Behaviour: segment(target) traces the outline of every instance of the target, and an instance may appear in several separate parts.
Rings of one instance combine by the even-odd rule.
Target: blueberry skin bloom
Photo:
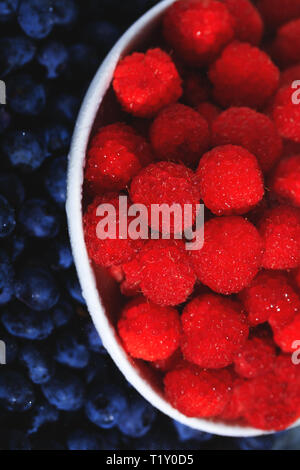
[[[43,268],[39,267],[24,267],[18,274],[15,281],[15,295],[17,299],[24,303],[30,308],[36,311],[50,310],[58,302],[60,294],[53,277],[50,272]]]
[[[122,433],[129,437],[138,438],[144,436],[150,430],[153,423],[157,415],[156,411],[151,405],[138,395],[134,395],[133,397],[129,398],[127,407],[121,414],[118,420],[118,427]]]
[[[84,400],[84,388],[83,384],[79,378],[65,370],[61,371],[58,371],[54,376],[51,381],[46,384],[42,385],[42,390],[48,402],[57,408],[57,409],[67,411],[74,411],[78,410],[82,407]]]
[[[118,387],[112,384],[101,383],[94,386],[94,387],[90,394],[86,403],[85,410],[87,416],[90,421],[101,428],[108,429],[114,427],[118,422],[121,415],[127,407],[127,402],[124,396],[120,392]]]
[[[48,312],[36,312],[25,307],[25,305],[19,304],[14,304],[14,305],[7,307],[4,311],[1,318],[2,323],[7,331],[12,335],[18,337],[30,340],[42,340],[48,337],[52,333],[54,326],[51,316]]]
[[[47,155],[41,142],[35,134],[29,131],[23,130],[9,133],[4,140],[2,146],[2,150],[8,159],[13,168],[16,168],[27,173],[37,170],[43,163]]]
[[[11,108],[15,113],[32,116],[39,115],[44,108],[46,103],[46,92],[43,85],[32,80],[31,76],[27,74],[21,74],[10,78],[7,83],[7,100]]]
[[[0,195],[0,238],[4,238],[8,236],[12,233],[14,229],[16,224],[15,217],[14,209],[12,208],[8,202],[4,197]]]
[[[35,396],[31,385],[29,381],[25,379],[22,375],[16,372],[11,371],[4,368],[0,375],[0,405],[5,409],[9,411],[18,412],[24,412],[30,409],[33,405],[35,400]]]
[[[31,199],[26,201],[19,211],[19,221],[25,233],[30,236],[40,238],[54,238],[58,233],[60,226],[58,213],[53,206],[41,199]]]

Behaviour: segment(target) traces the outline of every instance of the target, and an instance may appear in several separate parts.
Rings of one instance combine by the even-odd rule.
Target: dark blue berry
[[[69,52],[69,58],[71,66],[70,74],[74,73],[81,75],[86,79],[91,73],[95,73],[99,64],[99,60],[98,53],[96,48],[90,45],[82,43],[70,45]]]
[[[35,266],[33,267],[23,267],[16,276],[14,289],[16,298],[25,304],[30,308],[36,311],[50,310],[58,302],[60,294],[54,278],[50,272],[44,268]]]
[[[18,69],[32,61],[35,55],[36,48],[32,40],[23,36],[19,36],[15,37],[4,37],[0,39],[0,75],[4,77],[9,73]]]
[[[7,130],[7,129],[10,125],[11,121],[11,117],[4,105],[0,105],[0,134],[4,134],[2,133]]]
[[[117,386],[102,382],[103,383],[96,384],[88,397],[85,407],[86,415],[90,421],[99,427],[108,429],[114,427],[118,422],[122,414],[126,409],[127,405],[127,401]]]
[[[86,39],[90,41],[96,45],[96,46],[101,48],[106,51],[109,51],[118,39],[120,35],[120,30],[113,24],[109,22],[105,21],[100,21],[94,22],[88,24],[86,28],[85,35]]]
[[[100,356],[97,354],[92,355],[89,363],[85,371],[85,378],[87,383],[89,384],[96,380],[102,377],[108,378],[106,379],[111,381],[111,374],[113,366],[111,362],[109,362],[104,356],[98,357]]]
[[[87,348],[85,344],[79,339],[77,334],[73,331],[61,333],[58,337],[56,341],[56,345],[54,355],[55,360],[60,363],[69,367],[81,369],[87,366],[89,359],[89,353]]]
[[[18,13],[18,21],[21,27],[26,34],[31,37],[36,39],[40,39],[46,37],[51,31],[53,27],[55,19],[53,9],[53,0],[22,0],[20,6]]]
[[[65,204],[66,200],[66,189],[67,167],[67,161],[66,157],[57,157],[50,162],[45,174],[45,187],[50,197],[61,207]]]
[[[17,372],[12,371],[5,368],[1,370],[0,379],[0,405],[7,410],[10,411],[24,412],[28,410],[33,406],[35,399],[34,393],[32,387],[30,383],[24,376]]]
[[[5,197],[10,204],[15,207],[20,205],[24,200],[25,196],[25,192],[24,187],[19,177],[12,173],[2,173],[0,176],[0,194]]]
[[[74,1],[75,0],[53,0],[55,19],[56,24],[61,25],[69,25],[75,21],[77,17],[78,12],[77,7]]]
[[[65,270],[71,267],[73,263],[73,259],[70,245],[68,241],[64,239],[59,239],[55,238],[49,245],[49,249],[47,252],[47,256],[49,260],[49,265],[54,271]]]
[[[15,261],[21,255],[25,248],[26,244],[26,238],[22,234],[14,233],[10,238],[10,248],[12,261]]]
[[[0,195],[0,238],[4,238],[10,235],[13,231],[15,227],[16,223],[15,218],[15,214],[14,210],[8,202],[4,197]]]
[[[29,131],[15,131],[7,135],[2,144],[2,149],[13,167],[28,172],[38,169],[44,161],[47,155],[39,138],[33,133]]]
[[[256,437],[242,438],[238,438],[236,441],[238,445],[238,447],[242,450],[270,450],[272,447],[274,443],[274,437],[271,435],[267,435],[265,436]]]
[[[32,382],[36,384],[40,384],[47,383],[51,378],[54,372],[54,368],[52,362],[41,352],[39,348],[30,344],[25,344],[21,349],[19,355],[20,360],[24,363],[28,371],[29,376]]]
[[[69,302],[64,299],[61,299],[52,310],[51,313],[52,317],[55,327],[59,328],[67,324],[71,319],[74,315],[74,310],[72,306]]]
[[[42,238],[52,238],[56,236],[59,230],[60,225],[59,222],[59,216],[55,208],[44,200],[40,199],[30,199],[25,202],[21,208],[19,214],[19,222],[26,234],[33,237]]]
[[[79,110],[80,102],[78,98],[72,95],[68,94],[61,94],[57,97],[55,97],[55,102],[52,107],[52,111],[53,117],[69,122],[74,123],[77,116]]]
[[[0,0],[0,21],[2,22],[10,20],[14,15],[16,12],[19,2],[19,0]]]
[[[17,430],[13,430],[13,431],[9,433],[9,450],[32,450],[31,445],[29,438],[25,435],[24,436],[24,432]]]
[[[40,83],[35,82],[30,75],[23,73],[10,78],[7,82],[7,101],[11,109],[15,112],[19,114],[34,116],[40,114],[44,108],[46,103],[46,94],[45,87]]]
[[[128,398],[128,402],[126,407],[121,414],[118,420],[117,425],[121,432],[127,436],[134,438],[138,438],[143,436],[148,433],[157,415],[156,410],[147,402],[141,397],[135,394]]]
[[[65,125],[61,124],[51,124],[45,129],[44,134],[44,138],[46,147],[49,153],[50,154],[61,151],[65,150],[69,147],[71,138],[71,134],[69,130]]]
[[[34,406],[32,413],[31,427],[28,430],[28,434],[33,434],[39,431],[42,426],[47,423],[56,422],[59,417],[59,411],[53,406],[46,401],[41,402],[43,403],[39,403]]]
[[[50,79],[54,79],[63,73],[67,66],[68,56],[68,52],[66,48],[63,44],[56,41],[50,41],[49,43],[45,44],[39,52],[37,58],[38,62],[46,68],[47,72],[46,78]]]
[[[14,292],[14,271],[12,265],[8,259],[9,258],[4,258],[0,255],[0,305],[6,304],[12,299]]]
[[[67,444],[68,450],[101,450],[99,437],[94,433],[80,429],[76,429],[70,433],[67,439]]]
[[[25,305],[17,304],[6,308],[3,313],[1,319],[4,326],[8,332],[14,336],[31,340],[42,340],[48,337],[52,333],[54,326],[51,316],[48,312],[38,312],[28,309]]]
[[[102,341],[93,323],[89,322],[85,327],[85,331],[88,343],[89,349],[94,352],[104,354],[106,354],[106,350],[104,349]]]
[[[209,433],[202,432],[195,429],[189,427],[175,420],[173,420],[173,424],[176,430],[178,437],[181,442],[185,442],[191,440],[195,440],[199,442],[205,442],[211,440],[213,437],[213,435]]]
[[[82,294],[82,290],[80,284],[76,275],[73,271],[72,273],[68,273],[66,284],[67,289],[71,297],[76,301],[84,305],[86,304]]]
[[[49,403],[56,407],[57,409],[67,411],[75,411],[81,408],[83,404],[84,400],[84,387],[82,382],[77,376],[70,373],[64,370],[65,371],[58,371],[54,376],[51,381],[46,384],[42,385],[42,390]]]

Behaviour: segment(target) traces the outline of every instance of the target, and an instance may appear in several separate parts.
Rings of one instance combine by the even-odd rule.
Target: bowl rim
[[[203,419],[187,417],[174,408],[161,396],[157,393],[130,362],[126,353],[118,341],[115,330],[109,322],[104,309],[96,284],[95,276],[90,263],[84,238],[82,219],[82,196],[83,174],[87,146],[96,115],[104,97],[110,86],[115,68],[120,58],[144,31],[160,18],[163,13],[175,0],[163,0],[143,15],[123,34],[99,67],[88,89],[80,109],[74,129],[68,160],[66,209],[69,233],[75,265],[85,301],[95,326],[108,353],[127,380],[146,400],[163,413],[185,425],[200,431],[222,436],[239,437],[246,437],[259,436],[273,433],[250,427],[222,423]],[[294,427],[300,424],[299,420],[290,427]]]

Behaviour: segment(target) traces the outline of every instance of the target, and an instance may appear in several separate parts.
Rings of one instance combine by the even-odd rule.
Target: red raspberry
[[[152,363],[153,367],[157,370],[158,370],[162,372],[167,372],[171,370],[173,370],[178,367],[178,365],[182,363],[183,359],[182,354],[180,349],[177,349],[170,357],[164,360],[159,360]]]
[[[199,113],[205,118],[209,125],[209,126],[213,126],[212,125],[215,120],[219,115],[221,111],[220,108],[209,102],[206,101],[199,104],[196,109],[198,113]]]
[[[180,0],[173,3],[165,15],[163,25],[164,35],[167,42],[174,48],[176,53],[186,62],[192,65],[200,66],[204,66],[211,62],[220,52],[225,45],[234,38],[235,21],[228,11],[227,7],[218,1],[212,0]]]
[[[241,419],[243,415],[243,411],[239,397],[239,389],[241,385],[246,381],[240,378],[236,378],[233,383],[232,388],[231,398],[220,415],[219,418],[225,421],[231,421],[229,422],[235,421],[235,422]]]
[[[211,86],[207,78],[200,74],[200,72],[190,72],[184,79],[184,85],[183,83],[184,91],[184,97],[186,101],[190,106],[195,107],[201,103],[210,99],[211,90]]]
[[[300,19],[296,19],[282,26],[278,29],[276,37],[272,46],[272,52],[274,57],[280,64],[284,66],[293,65],[300,61]]]
[[[291,67],[290,67],[282,72],[281,71],[280,81],[280,85],[283,86],[287,85],[291,85],[294,81],[299,80],[300,74],[300,65],[296,65]]]
[[[134,131],[131,127],[121,123],[117,123],[101,128],[92,140],[88,150],[85,177],[97,193],[109,190],[117,190],[125,188],[132,178],[144,165],[148,164],[153,160],[153,156],[150,147],[148,143]]]
[[[209,76],[214,86],[214,94],[215,98],[220,105],[224,107],[235,106],[247,106],[255,108],[261,108],[273,94],[278,87],[279,79],[279,71],[265,52],[247,43],[243,43],[234,41],[224,49],[221,55],[211,67],[209,72]]]
[[[166,105],[176,102],[182,94],[181,80],[174,64],[168,54],[157,48],[157,49],[148,50],[145,54],[141,53],[135,53],[126,57],[120,62],[116,68],[114,76],[113,87],[118,99],[126,111],[138,117],[152,117]]]
[[[163,109],[153,122],[150,131],[150,138],[153,149],[159,159],[166,160],[171,160],[184,163],[189,166],[195,166],[198,162],[204,151],[208,150],[209,142],[209,131],[207,122],[197,111],[182,104],[177,103]]]
[[[258,8],[262,15],[267,25],[272,28],[275,29],[282,24],[287,22],[300,16],[300,7],[299,0],[258,0]]]
[[[289,203],[295,206],[300,207],[300,154],[281,160],[276,169],[275,173],[273,177],[271,188],[279,198],[284,200]]]
[[[263,198],[264,192],[263,178],[256,157],[245,149],[241,147],[230,145],[216,147],[201,158],[197,172],[200,184],[201,196],[205,204],[214,214],[219,215],[243,214],[250,211]]]
[[[132,357],[149,361],[154,361],[166,359],[172,355],[179,347],[180,335],[181,331],[179,314],[175,309],[168,307],[163,307],[153,304],[142,298],[137,298],[126,305],[122,312],[120,320],[118,322],[118,331],[126,349]]]
[[[271,370],[274,366],[276,356],[276,352],[274,347],[268,342],[259,338],[253,338],[248,340],[241,351],[237,355],[234,360],[235,366],[235,371],[241,376],[247,378],[251,378],[256,377],[262,375]]]
[[[235,34],[237,39],[241,41],[250,43],[254,45],[258,45],[261,41],[263,32],[263,22],[261,17],[259,13],[252,3],[248,0],[222,0],[235,20]]]
[[[142,239],[134,240],[129,237],[126,239],[119,238],[119,219],[120,215],[118,209],[119,202],[117,194],[109,194],[102,197],[97,197],[88,207],[83,217],[84,225],[85,238],[90,258],[99,266],[109,267],[127,262],[134,258],[144,243]],[[108,238],[104,240],[98,238],[97,233],[97,226],[102,218],[96,215],[97,208],[101,204],[110,204],[114,206],[116,210],[117,220],[116,219],[117,233],[117,238]]]
[[[192,292],[196,279],[196,277],[190,263],[184,244],[181,240],[151,240],[145,246],[136,261],[131,262],[139,266],[135,266],[136,271],[133,276],[125,265],[125,274],[129,273],[129,281],[131,284],[138,279],[138,284],[144,296],[154,303],[164,306],[168,305],[173,306],[184,302]]]
[[[196,205],[199,204],[200,196],[199,184],[193,171],[183,165],[164,161],[150,165],[142,170],[133,180],[131,184],[130,191],[131,197],[134,203],[143,204],[148,208],[149,219],[151,212],[151,206],[154,204],[158,205],[165,204],[169,205],[178,204],[182,207],[183,214],[185,204],[192,204],[195,209],[195,217],[196,215]],[[174,219],[173,214],[171,214],[171,223],[170,227],[163,227],[158,221],[157,223],[152,219],[151,229],[155,230],[163,230],[164,233],[180,233],[184,227],[184,220],[181,224]]]
[[[293,321],[283,328],[274,330],[274,340],[279,347],[280,347],[283,352],[290,353],[294,352],[298,348],[299,350],[299,344],[297,345],[293,344],[297,341],[300,341],[300,312],[294,319]]]
[[[185,308],[181,319],[184,334],[182,341],[182,352],[187,360],[194,363],[203,368],[216,369],[226,367],[232,363],[236,354],[241,351],[249,335],[249,330],[246,322],[246,318],[242,313],[241,305],[229,299],[213,294],[204,294],[191,301]]]
[[[294,103],[294,93],[298,90],[293,89],[291,85],[287,85],[279,89],[275,97],[274,102],[272,114],[273,114],[273,119],[279,133],[283,138],[291,140],[300,143],[300,108],[299,104]]]
[[[300,268],[296,271],[295,275],[295,279],[297,287],[300,289]]]
[[[200,250],[191,252],[192,260],[196,274],[199,280],[216,292],[228,295],[228,294],[237,293],[249,285],[257,273],[260,267],[263,253],[263,244],[258,232],[252,224],[241,217],[235,216],[229,216],[230,217],[215,218],[205,223],[204,230],[204,247]]]
[[[242,291],[239,295],[248,314],[248,320],[252,327],[270,320],[272,326],[285,324],[293,319],[295,315],[300,309],[300,299],[288,282],[287,278],[284,274],[271,271],[261,271],[253,281],[250,286]]]
[[[299,267],[300,262],[300,211],[299,209],[283,205],[267,210],[259,224],[259,231],[263,239],[265,252],[263,257],[262,264],[266,269],[287,269]]]
[[[220,114],[213,123],[212,128],[212,142],[213,146],[229,144],[238,145],[243,147],[256,156],[261,167],[264,172],[269,171],[280,157],[282,152],[282,142],[276,128],[271,120],[267,116],[249,108],[243,107],[232,107]]]
[[[166,397],[174,407],[187,416],[194,417],[211,417],[219,415],[225,407],[230,398],[231,392],[231,379],[230,375],[226,370],[214,371],[208,371],[202,370],[195,366],[191,365],[185,365],[180,368],[167,373],[164,380]]]
[[[292,361],[292,356],[290,355],[280,353],[277,357],[274,368],[274,373],[280,380],[289,382],[290,387],[292,394],[297,388],[299,392],[300,383],[299,364],[294,364]]]

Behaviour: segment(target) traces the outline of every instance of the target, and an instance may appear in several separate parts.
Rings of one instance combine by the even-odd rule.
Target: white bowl
[[[67,201],[67,211],[69,230],[74,258],[84,297],[93,321],[106,349],[120,370],[137,391],[156,408],[170,417],[197,430],[224,436],[259,436],[267,433],[255,428],[227,424],[203,419],[189,418],[182,414],[171,406],[164,398],[162,394],[148,379],[147,374],[139,362],[135,362],[127,356],[119,340],[114,327],[111,321],[111,317],[118,306],[118,288],[105,272],[101,273],[97,284],[88,256],[84,239],[82,220],[82,190],[86,150],[91,132],[100,106],[110,86],[115,68],[120,58],[138,48],[141,43],[150,36],[157,26],[165,10],[172,4],[175,0],[163,0],[138,20],[121,38],[108,55],[98,70],[87,92],[78,117],[74,132],[69,158]]]

